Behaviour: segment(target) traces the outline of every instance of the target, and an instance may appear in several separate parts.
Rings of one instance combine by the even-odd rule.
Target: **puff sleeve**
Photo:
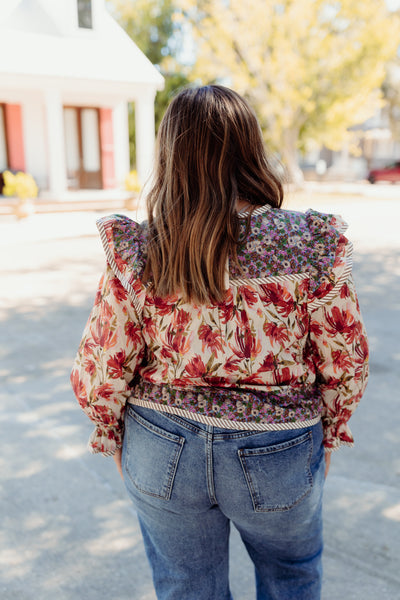
[[[89,450],[93,453],[113,454],[122,444],[125,404],[131,393],[130,384],[143,358],[145,346],[142,335],[141,322],[141,313],[143,298],[143,288],[137,276],[137,270],[140,266],[140,260],[136,260],[138,253],[134,242],[138,240],[135,234],[136,224],[121,216],[126,226],[122,232],[118,218],[111,218],[99,224],[108,264],[99,284],[94,304],[84,331],[71,374],[72,388],[81,407],[96,426],[89,440]],[[130,252],[130,261],[121,255],[121,246]]]

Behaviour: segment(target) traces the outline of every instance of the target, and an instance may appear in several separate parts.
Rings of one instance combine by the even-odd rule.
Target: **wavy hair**
[[[236,208],[238,200],[246,201],[251,207],[250,213],[258,206],[267,204],[279,208],[283,200],[283,188],[280,180],[273,170],[265,152],[261,131],[256,116],[244,98],[228,88],[216,84],[203,87],[184,89],[172,100],[161,122],[157,138],[155,168],[152,185],[147,197],[149,231],[147,261],[143,281],[151,282],[153,295],[166,296],[179,292],[184,300],[202,304],[222,302],[225,296],[225,275],[228,258],[237,265],[237,247],[240,240],[240,224]]]

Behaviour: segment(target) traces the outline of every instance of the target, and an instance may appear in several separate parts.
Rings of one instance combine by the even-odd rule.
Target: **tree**
[[[215,82],[226,83],[248,98],[259,118],[266,142],[283,159],[292,180],[298,181],[301,175],[298,165],[298,151],[304,151],[313,143],[323,144],[332,149],[338,149],[347,134],[348,127],[361,122],[373,114],[379,104],[381,96],[380,87],[384,78],[386,61],[395,54],[400,38],[400,29],[397,17],[388,15],[384,0],[254,0],[249,4],[240,0],[181,0],[182,15],[191,23],[197,46],[197,59],[191,76],[206,83]]]
[[[387,66],[387,74],[382,86],[383,93],[386,103],[390,123],[390,127],[393,138],[395,141],[400,142],[400,57],[395,57],[397,58],[389,62]]]
[[[175,91],[188,83],[184,67],[177,58],[181,50],[182,38],[180,23],[175,19],[176,9],[174,0],[108,0],[112,14],[127,33],[152,63],[158,68],[165,78],[165,86],[163,91],[157,93],[155,101],[155,117],[156,131],[171,97]],[[129,105],[129,131],[131,164],[135,164],[135,125],[134,104]]]

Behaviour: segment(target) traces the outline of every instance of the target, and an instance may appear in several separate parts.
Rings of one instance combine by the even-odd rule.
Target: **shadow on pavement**
[[[97,273],[88,284],[80,285],[79,272],[62,297],[42,296],[40,304],[22,303],[4,310],[0,323],[2,330],[2,394],[0,415],[2,435],[0,503],[3,520],[0,555],[1,576],[0,595],[5,600],[17,599],[59,600],[111,598],[118,600],[154,600],[149,570],[144,555],[137,522],[112,461],[88,454],[85,445],[92,428],[73,397],[69,384],[69,373],[94,296]],[[357,443],[354,450],[344,450],[335,454],[326,492],[326,579],[324,597],[328,600],[345,597],[365,600],[380,597],[393,599],[400,583],[397,563],[400,552],[398,529],[400,518],[400,418],[398,408],[400,380],[400,249],[391,249],[367,252],[357,254],[354,271],[361,306],[371,341],[371,378],[365,397],[350,423]],[[239,600],[254,598],[254,586],[248,561],[235,538],[232,564],[233,588]],[[72,269],[79,269],[79,257],[74,255],[64,276],[69,277]],[[51,270],[57,270],[50,257],[41,275],[51,278]],[[82,275],[97,267],[97,260],[80,266]]]

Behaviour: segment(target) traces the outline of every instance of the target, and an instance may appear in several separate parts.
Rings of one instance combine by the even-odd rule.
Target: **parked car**
[[[372,184],[381,181],[386,181],[394,183],[400,180],[400,161],[398,161],[381,169],[374,169],[369,172],[368,177],[368,181]]]

